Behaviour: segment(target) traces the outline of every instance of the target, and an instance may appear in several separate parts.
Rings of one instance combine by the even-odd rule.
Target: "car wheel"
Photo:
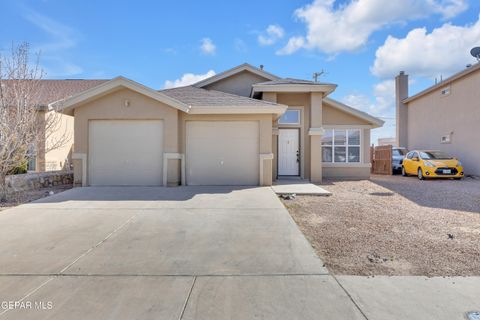
[[[418,168],[418,179],[421,180],[425,180],[425,176],[424,178],[422,170],[421,168]]]
[[[405,176],[403,177],[407,176],[407,174],[404,167],[402,165],[401,173],[402,171],[402,176]]]

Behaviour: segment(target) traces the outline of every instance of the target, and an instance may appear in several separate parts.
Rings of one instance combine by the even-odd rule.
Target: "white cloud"
[[[181,78],[174,80],[169,80],[165,81],[164,86],[165,89],[186,86],[190,85],[205,79],[213,76],[216,74],[214,70],[209,70],[208,72],[204,74],[200,74],[186,73],[181,76]]]
[[[367,43],[371,34],[391,24],[428,17],[435,14],[440,15],[445,19],[455,16],[467,8],[467,0],[404,0],[400,1],[384,0],[352,0],[345,4],[337,4],[337,0],[315,0],[314,2],[296,10],[294,14],[296,18],[305,23],[307,31],[306,36],[298,36],[291,38],[286,47],[278,53],[285,54],[290,54],[302,48],[311,49],[317,49],[328,54],[332,54],[344,51],[351,51],[359,49]]]
[[[273,45],[274,44],[280,39],[284,37],[284,30],[281,26],[277,25],[269,25],[263,34],[260,34],[257,39],[260,45],[265,46]]]
[[[348,95],[342,99],[342,102],[350,106],[368,113],[385,121],[383,127],[371,131],[371,142],[376,144],[378,138],[391,137],[395,137],[395,84],[394,80],[386,80],[374,85],[373,90],[373,100],[365,94],[352,94]]]
[[[453,25],[448,23],[434,30],[429,34],[425,28],[419,28],[411,30],[405,38],[396,38],[392,36],[388,37],[383,45],[376,50],[376,58],[371,70],[374,75],[384,78],[392,77],[402,70],[414,76],[434,77],[440,75],[447,76],[465,67],[465,65],[476,60],[468,54],[471,48],[480,44],[480,18],[475,24],[462,27]]]
[[[204,38],[201,40],[201,44],[200,48],[203,53],[207,55],[214,55],[216,52],[216,46],[210,38]]]

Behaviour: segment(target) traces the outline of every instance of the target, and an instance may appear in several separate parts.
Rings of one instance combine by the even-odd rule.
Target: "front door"
[[[278,150],[278,176],[298,176],[299,174],[300,153],[299,144],[299,129],[279,129]]]

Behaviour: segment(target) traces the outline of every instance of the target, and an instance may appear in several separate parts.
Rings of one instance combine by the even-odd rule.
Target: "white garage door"
[[[89,124],[88,185],[97,186],[155,186],[162,185],[163,136],[163,123],[159,120],[91,120]]]
[[[259,185],[259,126],[257,121],[188,121],[186,127],[186,180],[188,185]]]

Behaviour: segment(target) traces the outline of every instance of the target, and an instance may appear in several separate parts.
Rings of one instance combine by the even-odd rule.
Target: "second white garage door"
[[[186,125],[186,180],[188,185],[258,185],[259,181],[259,125],[257,121],[188,121]]]
[[[163,135],[163,124],[161,120],[90,120],[89,126],[88,182],[91,186],[155,186],[162,185]]]

